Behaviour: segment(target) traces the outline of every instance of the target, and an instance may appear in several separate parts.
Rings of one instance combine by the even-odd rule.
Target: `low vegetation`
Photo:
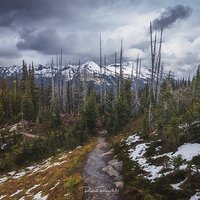
[[[37,196],[41,193],[41,198],[47,197],[49,200],[60,199],[71,199],[78,200],[83,198],[83,182],[81,174],[84,160],[88,153],[92,151],[96,144],[95,139],[90,139],[88,143],[81,147],[81,146],[71,152],[64,152],[55,156],[54,156],[49,159],[44,161],[40,164],[30,166],[21,172],[15,172],[7,174],[8,179],[4,182],[0,184],[0,189],[1,193],[0,198],[11,199],[32,199]],[[24,176],[17,178],[16,173],[20,173]],[[10,175],[15,173],[15,176]],[[22,174],[23,171],[25,175]]]

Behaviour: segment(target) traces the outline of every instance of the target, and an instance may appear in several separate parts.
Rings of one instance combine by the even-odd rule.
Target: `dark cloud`
[[[55,55],[62,47],[64,53],[71,55],[77,54],[77,56],[88,56],[95,57],[94,52],[98,52],[98,33],[107,29],[107,28],[112,29],[119,26],[121,22],[115,16],[130,9],[142,0],[128,0],[125,2],[122,0],[100,0],[96,1],[92,0],[7,0],[1,2],[0,11],[0,28],[4,27],[11,28],[19,37],[19,41],[17,41],[16,46],[18,50],[32,50],[45,55]],[[91,45],[87,45],[89,41]]]
[[[92,0],[6,0],[1,2],[0,11],[0,26],[5,26],[15,28],[18,26],[16,25],[26,24],[30,25],[31,22],[37,23],[41,23],[42,21],[53,20],[57,20],[58,24],[60,23],[64,23],[68,26],[72,25],[75,23],[79,23],[79,25],[83,24],[87,21],[86,25],[94,19],[94,15],[101,10],[108,10],[114,12],[119,12],[120,9],[128,8],[132,7],[128,4],[132,4],[140,2],[142,0],[127,0],[124,4],[123,0],[114,1],[116,0],[100,0],[96,1]],[[53,27],[57,24],[52,24]]]
[[[44,54],[55,54],[57,48],[57,51],[60,47],[59,46],[60,41],[59,37],[57,33],[54,29],[47,29],[36,34],[34,31],[29,30],[25,30],[21,32],[21,39],[16,45],[18,49],[23,50],[34,50],[40,52]]]
[[[98,35],[97,33],[79,34],[76,32],[71,33],[64,36],[62,36],[55,30],[57,29],[51,29],[47,28],[47,29],[37,32],[33,30],[27,30],[20,32],[21,38],[20,40],[16,45],[19,50],[33,50],[41,53],[47,55],[55,55],[62,47],[64,55],[65,54],[67,54],[71,55],[75,54],[78,56],[91,54],[91,57],[94,53],[94,50],[97,51],[98,43]],[[92,45],[88,45],[88,42],[92,43]]]
[[[170,27],[176,22],[179,20],[181,20],[185,19],[189,17],[192,11],[190,7],[186,7],[186,6],[180,4],[173,7],[169,7],[161,13],[159,17],[153,20],[153,28],[156,29],[160,29],[161,27],[165,28],[169,28]]]

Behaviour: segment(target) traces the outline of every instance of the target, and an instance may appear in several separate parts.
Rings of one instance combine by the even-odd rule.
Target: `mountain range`
[[[79,76],[80,80],[84,80],[84,74],[86,74],[86,81],[91,81],[95,83],[95,85],[99,85],[101,83],[105,83],[108,85],[112,85],[114,81],[116,81],[119,76],[120,68],[120,64],[111,64],[106,66],[102,66],[102,67],[101,71],[99,65],[92,61],[87,61],[87,62],[80,65],[73,65],[69,64],[61,67],[59,66],[49,64],[45,65],[41,65],[41,64],[34,66],[35,74],[36,79],[40,80],[41,78],[48,79],[61,73],[63,78],[64,76],[65,80],[72,80],[77,78]],[[136,74],[136,62],[134,61],[130,61],[122,63],[123,78],[128,79],[133,78],[133,80],[135,80]],[[16,73],[20,78],[21,77],[22,71],[22,66],[18,66],[14,65],[16,66],[4,67],[0,67],[0,76],[3,77],[12,77],[16,76]],[[141,70],[138,79],[140,82],[144,83],[150,78],[151,74],[151,70],[146,67],[141,67]]]

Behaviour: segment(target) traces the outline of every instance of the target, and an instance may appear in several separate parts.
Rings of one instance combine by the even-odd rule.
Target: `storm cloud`
[[[176,22],[179,20],[183,20],[188,18],[190,15],[192,11],[192,9],[183,5],[180,4],[173,7],[169,7],[162,12],[159,17],[153,20],[153,27],[154,29],[169,28]]]
[[[32,22],[34,25],[44,23],[42,22],[52,21],[52,20],[58,24],[64,24],[70,26],[77,23],[81,26],[87,26],[95,18],[96,13],[103,11],[119,12],[121,10],[127,9],[130,5],[135,4],[142,0],[128,0],[125,2],[122,0],[117,1],[113,0],[101,0],[97,1],[91,0],[47,0],[7,0],[1,2],[0,11],[0,26],[4,27],[17,28],[18,25],[30,25]],[[53,27],[57,24],[52,24]],[[88,23],[82,23],[85,21]]]
[[[175,0],[116,0],[19,0],[2,0],[0,8],[0,66],[21,64],[21,60],[25,59],[27,63],[32,62],[39,64],[46,64],[59,53],[62,47],[63,52],[63,56],[66,62],[76,63],[79,59],[83,61],[90,60],[99,62],[99,39],[100,31],[102,34],[102,54],[107,56],[107,63],[114,62],[114,52],[119,53],[120,47],[120,40],[123,39],[124,43],[124,60],[134,60],[139,54],[146,62],[148,66],[150,52],[149,45],[149,22],[152,21],[155,29],[159,29],[162,25],[165,29],[164,33],[163,60],[169,66],[180,66],[185,62],[187,66],[196,64],[200,57],[200,52],[195,49],[199,49],[199,42],[193,43],[200,34],[200,29],[197,25],[200,17],[199,9],[200,6],[197,0],[178,0],[184,5],[176,5]],[[166,29],[175,25],[178,22],[185,22],[176,29]],[[178,38],[184,39],[179,47]],[[183,43],[188,51],[183,51]],[[188,6],[184,6],[186,2]],[[158,11],[161,11],[159,16]],[[180,65],[180,60],[183,61]]]

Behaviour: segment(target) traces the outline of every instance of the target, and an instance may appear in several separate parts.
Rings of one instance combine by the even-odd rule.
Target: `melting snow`
[[[22,188],[21,190],[17,190],[16,192],[9,196],[11,196],[12,197],[19,193],[23,191]]]
[[[62,160],[58,159],[61,161],[57,162],[50,163],[52,162],[50,162],[51,158],[50,158],[46,160],[41,163],[41,164],[29,166],[28,168],[27,166],[25,171],[22,171],[17,173],[14,171],[10,172],[6,175],[4,175],[1,177],[0,178],[0,183],[2,183],[12,178],[13,179],[18,179],[26,175],[28,176],[32,176],[34,174],[32,173],[37,173],[43,171],[44,171],[52,167],[58,166],[63,164],[64,163],[68,161],[66,160]],[[62,159],[68,156],[66,155],[60,158],[62,158]]]
[[[27,190],[26,194],[27,194],[31,193],[29,192],[41,185],[37,184],[35,185],[31,188]]]
[[[131,135],[133,136],[129,136],[126,141],[127,146],[128,145],[132,145],[130,144],[134,143],[138,141],[141,141],[140,136],[136,135]]]
[[[180,190],[180,186],[187,180],[187,178],[185,179],[184,180],[180,182],[175,184],[171,184],[171,186],[172,186],[174,190]]]
[[[38,192],[38,193],[34,195],[33,199],[36,200],[46,200],[48,196],[48,195],[42,197],[42,191]]]
[[[185,159],[187,161],[191,161],[194,156],[200,155],[200,144],[196,143],[192,144],[191,143],[188,143],[184,144],[178,148],[178,149],[175,153],[171,152],[167,153],[152,157],[154,159],[165,156],[171,157],[169,158],[175,157],[179,155],[181,155],[183,159]]]
[[[0,199],[1,200],[8,195],[2,195],[1,194]]]
[[[19,173],[17,173],[11,178],[16,179],[17,179],[22,177],[27,174],[25,173],[27,172],[23,171]]]
[[[2,183],[8,180],[8,178],[7,177],[3,177],[1,178],[0,179],[0,183]]]
[[[52,190],[56,188],[56,186],[60,184],[59,180],[50,190]]]
[[[157,166],[148,164],[148,162],[146,158],[144,156],[145,153],[147,148],[148,148],[147,143],[140,143],[142,144],[138,144],[135,148],[135,149],[128,150],[130,151],[129,155],[132,160],[137,161],[140,166],[147,172],[150,174],[146,177],[146,178],[150,180],[152,180],[161,176],[161,174],[159,174],[160,170],[164,167],[160,166]]]
[[[146,159],[144,155],[146,151],[148,148],[148,143],[141,143],[132,148],[133,149],[129,149],[129,156],[133,161],[137,161],[140,166],[147,172],[149,173],[149,175],[145,177],[150,180],[153,180],[162,176],[163,174],[160,173],[160,172],[163,168],[163,166],[157,166],[149,164],[147,159]],[[160,155],[152,157],[152,159],[155,159],[160,157],[167,156],[171,159],[176,156],[181,155],[183,159],[185,159],[187,161],[191,161],[194,156],[200,155],[200,144],[196,143],[193,144],[187,143],[180,146],[175,153],[171,152],[170,152]],[[130,135],[126,141],[126,144],[129,145],[138,141],[141,141],[140,137],[137,135],[132,135],[131,137]],[[180,185],[178,185],[183,183],[182,182],[178,184],[174,184],[170,185],[174,188],[179,188]],[[183,170],[187,168],[187,164],[186,163],[181,166],[180,167],[181,170]],[[172,164],[172,169],[174,168]],[[164,175],[168,173],[167,171]],[[171,173],[172,171],[168,172]]]
[[[200,198],[200,192],[198,192],[189,199],[191,200],[199,200]]]
[[[185,160],[188,161],[192,160],[193,157],[199,155],[200,153],[200,144],[196,143],[193,144],[187,143],[179,147],[177,151],[172,156],[182,155],[183,159],[187,159]]]
[[[17,171],[14,171],[7,173],[11,176],[13,176],[16,172]]]

